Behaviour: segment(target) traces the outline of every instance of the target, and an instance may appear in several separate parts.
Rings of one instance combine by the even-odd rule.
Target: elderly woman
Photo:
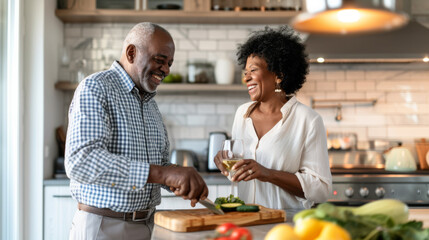
[[[239,161],[232,169],[237,171],[232,180],[238,182],[238,196],[247,203],[254,203],[277,209],[296,209],[309,208],[315,203],[322,202],[327,199],[332,187],[332,177],[330,171],[328,158],[325,128],[321,117],[309,107],[301,103],[296,99],[295,95],[305,82],[308,71],[308,61],[304,46],[291,28],[285,27],[274,29],[267,27],[263,30],[254,32],[246,42],[238,48],[238,63],[244,67],[244,80],[247,85],[251,101],[240,106],[236,113],[232,129],[232,139],[243,139],[245,147],[244,160]],[[216,165],[224,175],[229,175],[222,163],[221,152],[215,158]]]

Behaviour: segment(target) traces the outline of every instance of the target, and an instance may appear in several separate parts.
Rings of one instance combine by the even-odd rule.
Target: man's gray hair
[[[123,43],[122,52],[122,54],[124,54],[126,49],[129,44],[132,44],[139,48],[143,47],[155,31],[156,28],[160,28],[163,29],[161,27],[155,24],[148,22],[141,22],[143,23],[139,23],[132,28],[127,35]]]

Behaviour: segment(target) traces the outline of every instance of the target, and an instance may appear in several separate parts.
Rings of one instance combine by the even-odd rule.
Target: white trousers
[[[149,220],[140,222],[124,221],[120,219],[111,218],[98,215],[79,210],[77,210],[74,216],[71,229],[70,231],[69,240],[150,240],[154,225],[154,215],[153,213]]]

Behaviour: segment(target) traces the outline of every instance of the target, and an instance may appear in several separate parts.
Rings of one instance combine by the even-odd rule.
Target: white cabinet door
[[[75,211],[77,210],[77,203],[71,196],[70,191],[68,186],[45,186],[44,198],[44,240],[68,240],[69,236],[69,233]]]
[[[190,200],[185,200],[180,197],[177,196],[172,193],[169,192],[162,188],[161,189],[161,204],[156,207],[159,210],[163,210],[188,209],[192,209],[205,208],[205,207],[198,203],[195,207],[196,208],[191,207],[190,202]],[[218,195],[217,190],[217,186],[215,185],[209,185],[208,187],[209,193],[208,198],[213,201],[215,201],[215,200]]]

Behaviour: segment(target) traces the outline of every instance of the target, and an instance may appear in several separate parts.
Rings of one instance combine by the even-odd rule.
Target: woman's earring
[[[281,93],[282,91],[280,84],[281,80],[276,80],[275,94],[276,93]]]

